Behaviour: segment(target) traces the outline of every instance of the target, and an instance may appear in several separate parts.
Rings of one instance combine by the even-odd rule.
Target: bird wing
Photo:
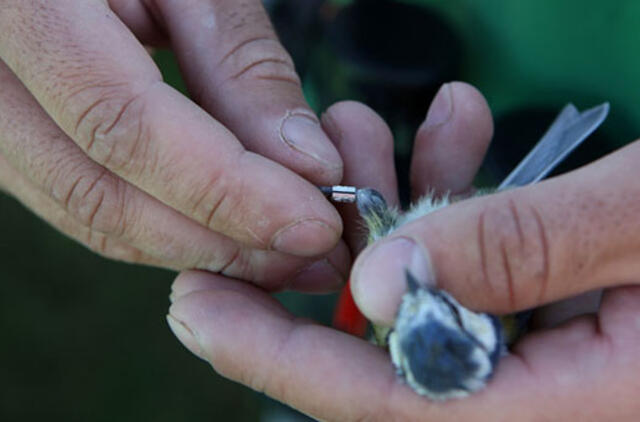
[[[545,177],[594,131],[605,119],[609,111],[609,104],[605,103],[579,113],[573,104],[566,105],[537,144],[499,186],[499,190],[511,187],[516,187],[538,182]]]

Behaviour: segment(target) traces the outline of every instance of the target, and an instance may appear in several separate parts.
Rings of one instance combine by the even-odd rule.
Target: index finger
[[[245,147],[282,164],[316,184],[327,185],[340,183],[342,163],[339,155],[321,128],[318,119],[306,103],[302,92],[300,79],[296,73],[292,59],[279,42],[261,0],[191,0],[186,8],[183,1],[164,0],[152,2],[166,27],[189,89],[198,103],[233,131]]]
[[[232,134],[193,103],[162,82],[159,71],[144,49],[103,2],[72,0],[54,2],[20,1],[7,1],[0,16],[4,36],[0,40],[0,55],[58,124],[92,159],[169,205],[210,228],[251,246],[304,256],[316,255],[327,251],[336,244],[342,229],[339,215],[313,186],[283,167],[255,154],[247,152]]]

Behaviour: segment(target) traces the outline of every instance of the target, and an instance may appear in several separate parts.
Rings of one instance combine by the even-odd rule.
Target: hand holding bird
[[[407,287],[405,267],[419,278],[421,261],[427,259],[422,251],[429,250],[429,266],[437,275],[438,286],[468,309],[499,314],[515,312],[607,287],[596,315],[581,316],[565,324],[542,327],[524,337],[500,363],[488,387],[464,400],[437,402],[423,399],[397,378],[386,351],[363,340],[306,321],[296,320],[262,290],[220,276],[197,272],[182,273],[174,285],[174,299],[169,318],[172,328],[188,348],[209,362],[220,374],[253,387],[314,417],[325,420],[511,420],[556,419],[629,420],[640,411],[636,398],[639,390],[636,351],[640,344],[636,321],[640,300],[640,290],[628,284],[640,275],[638,236],[640,228],[636,215],[638,192],[635,164],[640,156],[638,143],[578,171],[534,185],[461,201],[405,225],[364,251],[357,259],[351,278],[354,297],[367,317],[378,324],[391,327]],[[450,190],[455,195],[467,193],[492,134],[491,116],[482,95],[466,84],[453,83],[441,91],[431,108],[449,103],[450,114],[435,124],[425,124],[418,133],[413,160],[413,187],[418,198],[431,186],[439,194]],[[398,205],[389,131],[381,120],[367,108],[354,103],[341,103],[329,109],[322,122],[345,161],[345,184],[372,187],[381,192],[391,206]],[[362,231],[346,223],[346,238],[356,251]],[[342,208],[344,221],[355,221],[357,210],[346,205]],[[515,219],[510,203],[517,204]],[[504,265],[503,245],[509,266]]]

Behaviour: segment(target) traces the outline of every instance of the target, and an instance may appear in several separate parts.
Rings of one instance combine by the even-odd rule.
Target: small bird
[[[507,347],[521,335],[526,327],[530,311],[502,317],[467,309],[446,291],[436,288],[433,280],[418,280],[410,273],[406,271],[407,291],[403,296],[392,328],[373,326],[375,340],[380,346],[388,347],[396,372],[416,393],[434,400],[445,400],[464,397],[483,388],[492,376],[501,356],[507,354]],[[478,191],[479,195],[539,182],[603,122],[609,111],[608,102],[580,113],[572,104],[566,105],[533,149],[497,188]],[[382,195],[373,189],[340,186],[322,189],[325,194],[341,202],[355,202],[368,232],[368,245],[383,238],[405,224],[446,206],[457,200],[447,195],[438,197],[431,193],[422,198],[405,213],[388,206]],[[364,327],[354,320],[359,315],[350,308],[355,306],[348,290],[339,303],[335,320],[342,326],[362,332]]]
[[[434,280],[418,280],[406,270],[407,292],[403,295],[394,326],[390,328],[373,325],[373,331],[376,343],[388,348],[397,373],[419,394],[438,400],[463,397],[482,388],[493,373],[494,369],[505,350],[507,325],[498,316],[474,312],[464,307],[445,291],[434,287]],[[357,193],[357,206],[368,230],[368,242],[372,243],[386,236],[405,224],[452,203],[448,196],[437,198],[432,195],[427,195],[403,215],[396,210],[388,207],[385,201],[377,191],[370,189],[360,189]]]

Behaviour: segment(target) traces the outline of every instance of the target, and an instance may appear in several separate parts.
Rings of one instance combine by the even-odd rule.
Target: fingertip
[[[334,250],[327,257],[327,259],[331,264],[338,272],[341,276],[345,283],[347,281],[351,268],[352,260],[349,248],[346,243],[342,239],[340,241]]]
[[[490,109],[483,95],[473,86],[463,82],[452,82],[442,86],[436,95],[430,107],[425,120],[420,127],[416,136],[411,167],[411,183],[415,196],[420,196],[432,189],[441,192],[461,193],[468,190],[481,164],[493,134],[493,121]]]
[[[360,147],[366,147],[368,151],[378,156],[387,157],[393,153],[393,135],[385,121],[372,109],[367,105],[354,101],[341,101],[330,106],[321,117],[322,125],[331,140],[335,144],[339,151],[343,151]]]
[[[342,234],[342,221],[335,207],[325,197],[317,187],[290,170],[260,155],[246,151],[239,162],[231,167],[226,178],[231,181],[221,190],[227,195],[222,200],[215,198],[207,203],[214,203],[214,212],[210,206],[202,206],[202,219],[211,221],[210,227],[248,246],[255,248],[275,251],[303,258],[316,257],[329,253],[338,242]]]
[[[247,282],[237,279],[228,277],[221,274],[198,270],[188,270],[180,273],[172,284],[170,297],[173,309],[177,303],[188,296],[198,293],[228,291],[232,291],[249,295],[254,294],[259,288]]]
[[[394,206],[398,204],[397,182],[393,152],[394,147],[392,133],[384,121],[370,108],[360,103],[352,101],[344,101],[335,104],[328,108],[322,117],[322,125],[343,158],[344,164],[344,177],[342,183],[360,187],[369,187],[378,190],[390,205]],[[348,222],[345,231],[345,237],[354,253],[362,249],[363,230],[357,222],[359,218],[356,208],[352,206],[345,206],[340,209],[344,221]]]
[[[136,37],[142,44],[160,47],[167,47],[168,42],[167,35],[158,24],[149,7],[142,2],[125,0],[109,0],[109,6],[119,17],[128,28],[134,33]]]
[[[398,307],[407,288],[406,272],[410,272],[419,282],[425,285],[432,285],[434,278],[430,261],[425,251],[414,240],[407,237],[396,237],[382,241],[371,246],[360,254],[354,266],[350,283],[354,300],[363,314],[374,323],[385,326],[391,326],[394,322]]]
[[[342,176],[342,162],[340,156],[321,128],[317,118],[305,100],[300,80],[293,61],[278,39],[261,1],[229,1],[215,2],[199,0],[191,2],[187,8],[177,2],[153,2],[152,8],[165,23],[167,34],[183,70],[188,88],[199,105],[227,127],[247,149],[279,163],[315,184],[325,185],[338,184]]]
[[[389,204],[394,205],[398,204],[397,193],[397,185],[393,152],[395,147],[392,133],[387,124],[373,109],[361,103],[353,101],[343,101],[330,106],[322,116],[322,126],[342,156],[344,163],[344,172],[343,183],[359,186],[365,186],[375,188],[381,192]]]
[[[325,253],[337,244],[340,239],[341,231],[319,219],[313,218],[296,221],[282,228],[275,233],[270,244],[270,248],[276,251],[301,257],[313,257]]]
[[[315,116],[309,111],[288,112],[280,125],[280,137],[283,142],[293,153],[290,159],[283,163],[310,181],[320,185],[332,185],[340,183],[343,175],[343,164],[341,156],[323,129]]]
[[[216,278],[222,278],[222,277],[208,272],[195,270],[191,270],[182,272],[178,275],[171,286],[170,301],[173,303],[185,296],[193,292],[215,288],[214,281],[215,283]]]
[[[213,364],[211,358],[215,359],[218,343],[215,339],[215,328],[217,328],[218,320],[240,295],[230,289],[214,289],[196,290],[177,299],[170,307],[166,319],[172,331],[183,345],[196,356]],[[193,276],[193,272],[188,272],[183,275],[188,279]]]
[[[447,123],[451,120],[453,113],[453,89],[452,87],[453,83],[447,83],[442,85],[436,94],[428,110],[425,120],[421,126],[421,128],[429,128],[434,129]]]
[[[167,322],[172,332],[185,347],[192,353],[198,357],[206,361],[207,359],[204,354],[203,350],[196,339],[193,331],[184,323],[173,316],[169,312],[166,316]]]

